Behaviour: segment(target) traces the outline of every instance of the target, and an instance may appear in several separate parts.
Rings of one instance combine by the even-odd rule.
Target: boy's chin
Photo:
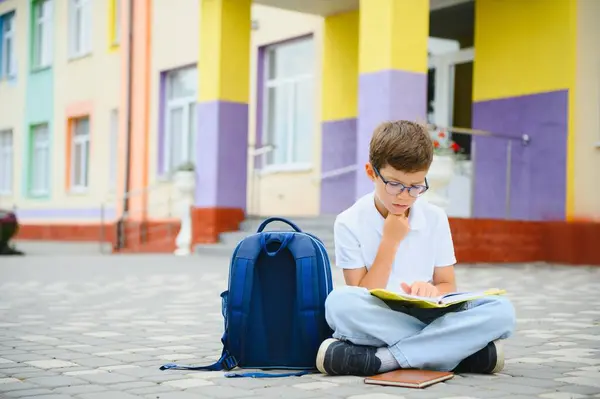
[[[406,213],[410,208],[410,206],[399,207],[395,205],[392,204],[386,207],[389,213],[396,215],[401,215]]]

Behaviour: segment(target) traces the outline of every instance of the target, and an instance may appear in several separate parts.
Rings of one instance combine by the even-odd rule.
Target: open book
[[[441,308],[487,296],[504,294],[507,291],[500,289],[494,289],[496,288],[483,291],[471,292],[460,292],[450,293],[436,297],[423,297],[406,294],[407,293],[394,292],[382,289],[376,289],[370,290],[371,294],[385,301],[394,301],[405,302],[407,306],[412,306],[422,308]]]

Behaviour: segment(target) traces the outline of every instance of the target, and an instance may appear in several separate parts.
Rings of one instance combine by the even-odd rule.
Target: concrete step
[[[194,253],[198,255],[220,256],[231,257],[234,251],[237,244],[227,243],[220,242],[215,244],[199,244],[194,247]],[[329,256],[332,261],[333,261],[335,253],[334,249],[333,244],[329,245],[325,244],[326,249]]]
[[[219,234],[219,241],[222,243],[232,244],[235,245],[239,242],[246,237],[255,233],[251,231],[237,231],[235,232],[227,232]],[[310,233],[322,240],[325,245],[332,244],[334,240],[333,233],[329,231],[323,230],[315,230]]]
[[[242,222],[239,231],[221,233],[219,236],[219,242],[215,244],[201,244],[195,246],[194,250],[195,254],[226,256],[231,257],[237,244],[246,237],[257,232],[258,227],[268,217],[251,217]],[[334,255],[333,225],[335,220],[335,216],[309,217],[282,217],[296,223],[301,230],[313,234],[322,240],[331,259]],[[267,225],[264,231],[290,231],[293,229],[288,225],[281,222],[272,222]]]
[[[335,217],[333,216],[307,217],[290,217],[282,216],[296,224],[301,230],[313,233],[316,231],[327,230],[333,232],[333,228]],[[253,217],[245,220],[241,225],[239,230],[256,232],[261,223],[268,218],[259,218]],[[267,225],[266,230],[291,230],[290,226],[281,222],[272,222]]]

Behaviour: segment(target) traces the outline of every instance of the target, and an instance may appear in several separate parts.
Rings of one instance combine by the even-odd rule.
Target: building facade
[[[175,219],[173,172],[188,160],[195,165],[197,182],[193,209],[194,241],[210,241],[219,231],[234,229],[247,214],[305,216],[336,214],[373,187],[362,172],[372,129],[382,120],[402,118],[484,131],[493,137],[455,134],[454,138],[466,151],[466,159],[448,189],[451,200],[450,216],[488,219],[551,220],[600,219],[600,56],[596,44],[600,3],[594,0],[473,0],[339,0],[333,1],[225,0],[0,0],[0,208],[15,208],[23,225],[46,226],[47,238],[57,238],[50,226],[87,225],[117,221],[125,214],[128,220],[166,221]]]

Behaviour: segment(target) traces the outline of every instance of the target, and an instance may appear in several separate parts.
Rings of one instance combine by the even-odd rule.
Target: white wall
[[[28,72],[27,35],[29,23],[28,3],[23,1],[13,0],[0,2],[0,16],[11,11],[15,11],[15,53],[17,61],[17,75],[14,81],[0,80],[0,130],[11,129],[13,134],[13,186],[12,195],[0,196],[0,208],[11,208],[21,197],[22,168],[18,167],[23,161],[23,138],[25,134],[25,106],[26,77]]]
[[[258,28],[252,32],[251,75],[251,95],[249,113],[249,142],[254,145],[256,136],[256,126],[257,68],[258,47],[313,33],[315,45],[315,71],[314,80],[315,104],[313,139],[313,159],[312,168],[304,171],[269,173],[253,173],[253,157],[249,157],[248,209],[251,214],[296,216],[301,215],[315,215],[319,214],[320,198],[320,185],[316,179],[321,175],[321,147],[320,108],[322,30],[323,18],[319,16],[298,13],[255,4],[252,10],[252,19],[258,23]]]
[[[170,181],[158,176],[159,132],[159,125],[160,75],[162,71],[168,70],[197,63],[199,50],[199,33],[200,9],[198,0],[177,0],[176,2],[168,0],[154,0],[152,14],[151,86],[149,148],[149,178],[148,211],[151,218],[172,218],[174,214],[174,189]]]
[[[599,44],[600,32],[600,1],[594,0],[578,0],[577,31],[577,54],[575,104],[575,169],[574,173],[575,185],[575,218],[600,220],[600,48]]]

